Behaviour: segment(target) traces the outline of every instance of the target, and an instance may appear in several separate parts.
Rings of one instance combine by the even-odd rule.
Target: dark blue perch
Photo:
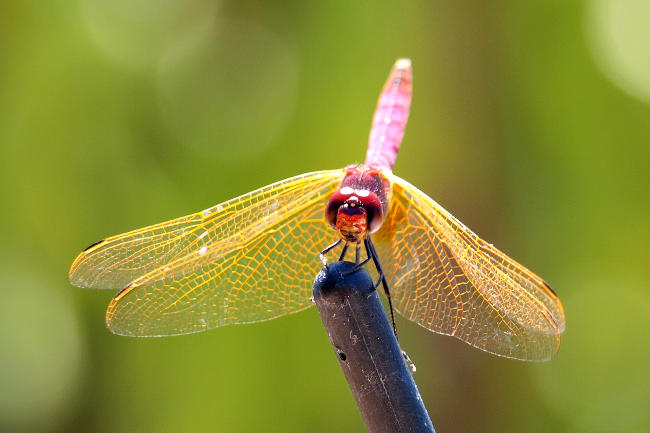
[[[436,433],[402,353],[393,329],[387,317],[371,277],[364,268],[351,272],[355,266],[353,262],[340,261],[329,265],[318,274],[314,283],[314,300],[349,385],[369,433],[416,432]]]

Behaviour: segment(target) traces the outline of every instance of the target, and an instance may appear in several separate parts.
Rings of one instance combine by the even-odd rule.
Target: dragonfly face
[[[375,193],[366,189],[360,189],[356,190],[350,187],[343,187],[333,194],[329,200],[326,210],[326,219],[330,226],[338,230],[343,240],[358,242],[368,233],[373,233],[379,229],[383,220],[383,212],[380,200]]]

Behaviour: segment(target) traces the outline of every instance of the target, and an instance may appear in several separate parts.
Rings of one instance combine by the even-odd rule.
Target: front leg
[[[370,254],[368,249],[366,245],[367,258],[361,261],[361,242],[357,242],[355,246],[355,266],[350,270],[343,273],[342,275],[346,275],[351,274],[357,271],[363,267],[367,263],[371,260]],[[364,243],[365,245],[365,240]],[[346,246],[347,248],[347,243]]]
[[[326,254],[341,243],[342,239],[338,239],[338,240],[327,247],[323,250],[321,252],[319,256],[322,263],[325,268],[328,266],[327,259],[325,255]]]

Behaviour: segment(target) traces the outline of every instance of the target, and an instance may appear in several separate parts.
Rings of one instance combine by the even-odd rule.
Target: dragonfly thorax
[[[325,216],[327,221],[330,226],[336,229],[344,240],[353,241],[359,241],[368,233],[373,233],[379,229],[383,220],[383,212],[380,200],[375,193],[367,190],[355,190],[349,187],[343,187],[332,195],[328,203]]]

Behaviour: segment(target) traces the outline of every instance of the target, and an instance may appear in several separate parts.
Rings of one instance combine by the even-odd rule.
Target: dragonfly
[[[311,172],[286,179],[190,215],[106,238],[89,246],[74,259],[69,272],[70,283],[83,288],[119,290],[107,306],[106,325],[115,334],[130,336],[167,336],[194,333],[227,325],[260,322],[300,311],[312,306],[311,293],[314,277],[327,263],[327,254],[340,246],[343,261],[350,246],[355,250],[356,269],[373,260],[378,271],[373,270],[388,297],[391,310],[433,332],[452,336],[488,353],[521,360],[546,361],[557,353],[566,322],[561,300],[544,280],[482,239],[422,191],[391,172],[405,132],[412,96],[412,67],[409,59],[399,59],[394,65],[381,92],[372,123],[365,163],[340,169]]]

